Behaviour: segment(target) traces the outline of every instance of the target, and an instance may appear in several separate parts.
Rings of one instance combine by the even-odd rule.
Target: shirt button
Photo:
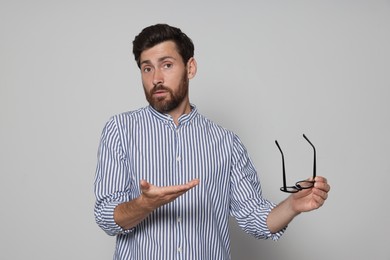
[[[178,217],[177,220],[178,223],[181,223],[182,220],[181,217]]]
[[[177,250],[180,254],[182,252],[182,248],[180,247],[178,247]]]
[[[181,159],[180,155],[179,157],[178,155],[176,158],[177,161],[180,161]]]

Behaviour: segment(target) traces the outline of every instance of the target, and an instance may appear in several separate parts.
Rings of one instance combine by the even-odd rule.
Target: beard
[[[185,71],[181,77],[180,84],[177,91],[175,92],[169,88],[161,84],[155,85],[151,91],[147,92],[145,86],[144,89],[146,98],[150,105],[156,110],[161,113],[168,113],[178,107],[188,95],[189,80],[187,77],[187,71]],[[163,97],[154,97],[154,93],[161,90],[167,91],[167,96]]]

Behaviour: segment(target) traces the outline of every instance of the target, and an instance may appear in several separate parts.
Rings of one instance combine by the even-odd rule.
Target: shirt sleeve
[[[235,136],[233,143],[232,165],[231,174],[231,200],[230,213],[236,219],[238,224],[246,233],[250,234],[259,239],[267,239],[278,240],[284,232],[286,228],[276,233],[271,233],[266,222],[268,216],[271,211],[276,205],[263,197],[260,182],[257,173],[251,160],[250,159],[246,149],[237,136]]]
[[[128,164],[125,159],[125,154],[123,151],[123,146],[121,142],[117,124],[115,118],[111,118],[106,124],[102,133],[98,151],[96,172],[94,186],[94,191],[96,199],[94,211],[96,223],[108,234],[113,236],[114,235],[127,233],[133,230],[125,230],[118,225],[114,220],[114,211],[117,205],[130,200],[129,192],[131,185],[131,178],[129,174]]]

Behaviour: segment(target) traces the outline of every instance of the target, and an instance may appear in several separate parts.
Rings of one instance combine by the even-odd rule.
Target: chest
[[[132,133],[126,145],[128,163],[130,172],[136,182],[143,178],[160,186],[173,185],[186,182],[194,178],[198,178],[208,183],[227,182],[229,177],[232,152],[231,143],[231,138],[226,134],[215,132],[208,128],[197,127],[199,128],[188,127],[174,128],[166,126],[151,129],[153,130],[140,128]]]

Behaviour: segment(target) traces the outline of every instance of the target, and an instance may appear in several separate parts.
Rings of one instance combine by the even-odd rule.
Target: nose
[[[153,83],[154,85],[158,85],[163,84],[163,76],[161,71],[157,69],[154,71],[153,78]]]

